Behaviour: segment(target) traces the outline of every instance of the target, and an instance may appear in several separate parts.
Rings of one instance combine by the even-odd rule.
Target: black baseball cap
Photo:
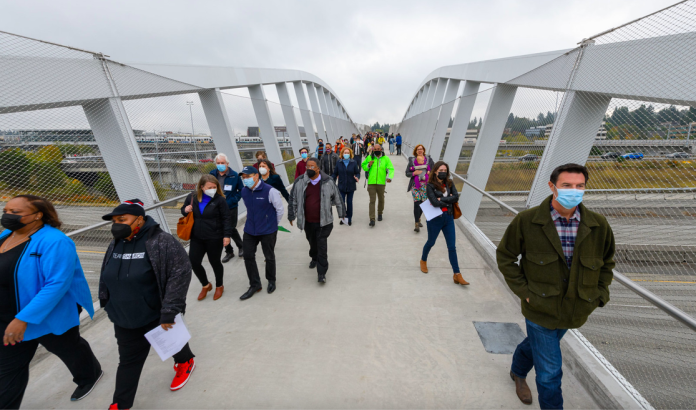
[[[112,219],[113,216],[123,215],[128,214],[137,216],[141,216],[145,217],[146,213],[145,212],[144,205],[142,201],[136,198],[137,199],[133,199],[124,201],[120,204],[110,213],[102,216],[102,219],[107,221]]]

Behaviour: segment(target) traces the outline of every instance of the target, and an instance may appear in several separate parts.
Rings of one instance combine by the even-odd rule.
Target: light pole
[[[155,129],[153,129],[154,138],[157,164],[160,183],[163,187],[164,186],[162,178],[162,174],[160,160],[158,146],[158,137]]]
[[[192,107],[194,103],[195,102],[189,101],[186,102],[190,109],[190,114],[192,130],[192,138],[194,146],[194,154],[196,163],[198,163],[197,148],[195,137],[194,126],[192,114]]]

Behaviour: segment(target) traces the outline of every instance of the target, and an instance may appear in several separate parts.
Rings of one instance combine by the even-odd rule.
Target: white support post
[[[585,164],[592,148],[598,130],[611,100],[609,96],[584,92],[572,91],[566,91],[560,109],[533,181],[530,194],[527,199],[527,208],[539,205],[551,193],[548,184],[552,171],[558,166],[569,163]]]
[[[456,169],[466,134],[467,129],[478,93],[480,82],[466,81],[463,90],[462,96],[459,102],[458,109],[456,113],[443,160],[450,165],[451,169]]]
[[[294,157],[299,157],[300,155],[299,151],[303,147],[300,136],[299,129],[292,104],[290,98],[288,89],[286,83],[282,82],[283,83],[276,83],[276,88],[279,98],[286,126],[286,129],[288,133],[292,148]]]
[[[468,182],[484,190],[488,180],[511,107],[517,90],[516,86],[497,84],[491,95],[477,142],[473,152],[467,178]],[[482,194],[465,184],[462,191],[462,197],[468,199],[460,203],[462,213],[470,222],[474,223],[480,204]]]
[[[427,121],[427,114],[429,107],[428,103],[432,98],[432,94],[434,90],[432,86],[433,81],[432,80],[426,84],[424,88],[422,102],[418,110],[417,115],[414,119],[416,123],[414,127],[414,132],[413,145],[421,144],[424,140],[423,132]]]
[[[117,193],[121,201],[138,198],[147,206],[152,205],[165,198],[158,198],[155,188],[151,179],[149,171],[143,160],[139,146],[136,140],[124,106],[120,97],[113,97],[84,105],[83,109]],[[148,212],[160,225],[165,232],[171,232],[167,223],[164,213],[160,207]]]
[[[233,132],[224,103],[223,97],[219,89],[209,89],[198,93],[201,103],[216,149],[218,153],[225,153],[232,169],[238,172],[243,168],[243,166]]]
[[[333,143],[334,139],[335,141],[333,126],[328,108],[322,85],[314,84],[314,86],[316,89],[316,93],[319,104],[324,122],[324,125],[326,129],[326,134],[325,143],[328,142]]]
[[[427,152],[432,156],[432,152],[431,151],[435,128],[438,121],[439,116],[447,82],[447,78],[438,78],[435,88],[434,95],[430,103],[430,111],[427,117],[427,123],[424,132],[424,144],[427,148]],[[440,153],[439,151],[436,156],[439,157]]]
[[[252,103],[259,127],[260,133],[268,159],[275,164],[276,171],[281,177],[285,185],[289,185],[288,177],[284,165],[279,165],[283,160],[282,155],[275,132],[268,104],[263,87],[261,84],[249,86],[248,88]]]
[[[335,119],[336,126],[337,132],[337,138],[342,137],[345,132],[345,128],[342,121],[335,96],[329,93],[328,92],[330,108],[330,111],[333,111],[333,115]]]
[[[445,93],[444,102],[440,111],[439,118],[435,130],[432,143],[429,152],[434,161],[438,161],[441,157],[443,145],[456,97],[461,81],[453,79],[449,79]]]
[[[326,89],[322,87],[322,91],[324,96],[324,105],[322,105],[322,108],[326,108],[329,120],[331,124],[331,130],[332,130],[330,142],[333,145],[339,136],[338,124],[337,124],[335,115],[333,111],[333,106],[331,102],[331,97],[330,92]]]
[[[295,81],[293,84],[301,113],[302,120],[310,152],[317,146],[317,141],[311,116],[304,90],[303,83],[300,81]]]
[[[307,94],[312,108],[313,113],[318,136],[317,139],[326,140],[328,135],[322,118],[322,114],[320,109],[315,85],[312,83],[306,83]],[[312,152],[317,148],[318,142],[314,146],[310,146],[310,152]]]

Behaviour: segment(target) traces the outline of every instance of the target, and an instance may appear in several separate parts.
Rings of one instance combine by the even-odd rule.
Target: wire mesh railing
[[[583,41],[579,47],[510,82],[518,88],[490,172],[474,224],[496,245],[516,213],[538,203],[539,195],[552,194],[545,186],[553,166],[569,162],[585,162],[590,176],[583,202],[590,209],[603,215],[611,225],[616,239],[616,270],[624,275],[616,279],[625,286],[611,285],[612,300],[604,309],[598,309],[579,331],[655,408],[690,408],[696,400],[696,333],[635,292],[634,285],[675,307],[691,318],[696,317],[696,249],[693,245],[695,228],[696,155],[696,99],[689,93],[696,87],[696,77],[690,75],[696,55],[696,1],[688,0]],[[463,144],[456,170],[460,175],[467,175],[471,154],[480,142],[476,137],[483,108],[469,118],[452,120],[467,121],[471,142]],[[420,139],[427,118],[427,112],[405,120],[405,126]],[[542,158],[548,162],[543,175],[539,175],[544,164]],[[570,139],[563,134],[587,136]],[[481,97],[486,91],[480,91],[476,103],[483,101]]]

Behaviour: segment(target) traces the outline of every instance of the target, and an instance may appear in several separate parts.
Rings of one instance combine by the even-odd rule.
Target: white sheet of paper
[[[426,200],[421,203],[420,206],[427,221],[429,221],[434,218],[439,216],[442,215],[443,211],[438,207],[433,207],[430,202],[430,201],[426,199]]]
[[[191,338],[191,336],[183,320],[183,316],[179,313],[175,318],[175,325],[170,329],[165,331],[160,325],[145,334],[146,338],[158,354],[163,362],[181,350]]]

